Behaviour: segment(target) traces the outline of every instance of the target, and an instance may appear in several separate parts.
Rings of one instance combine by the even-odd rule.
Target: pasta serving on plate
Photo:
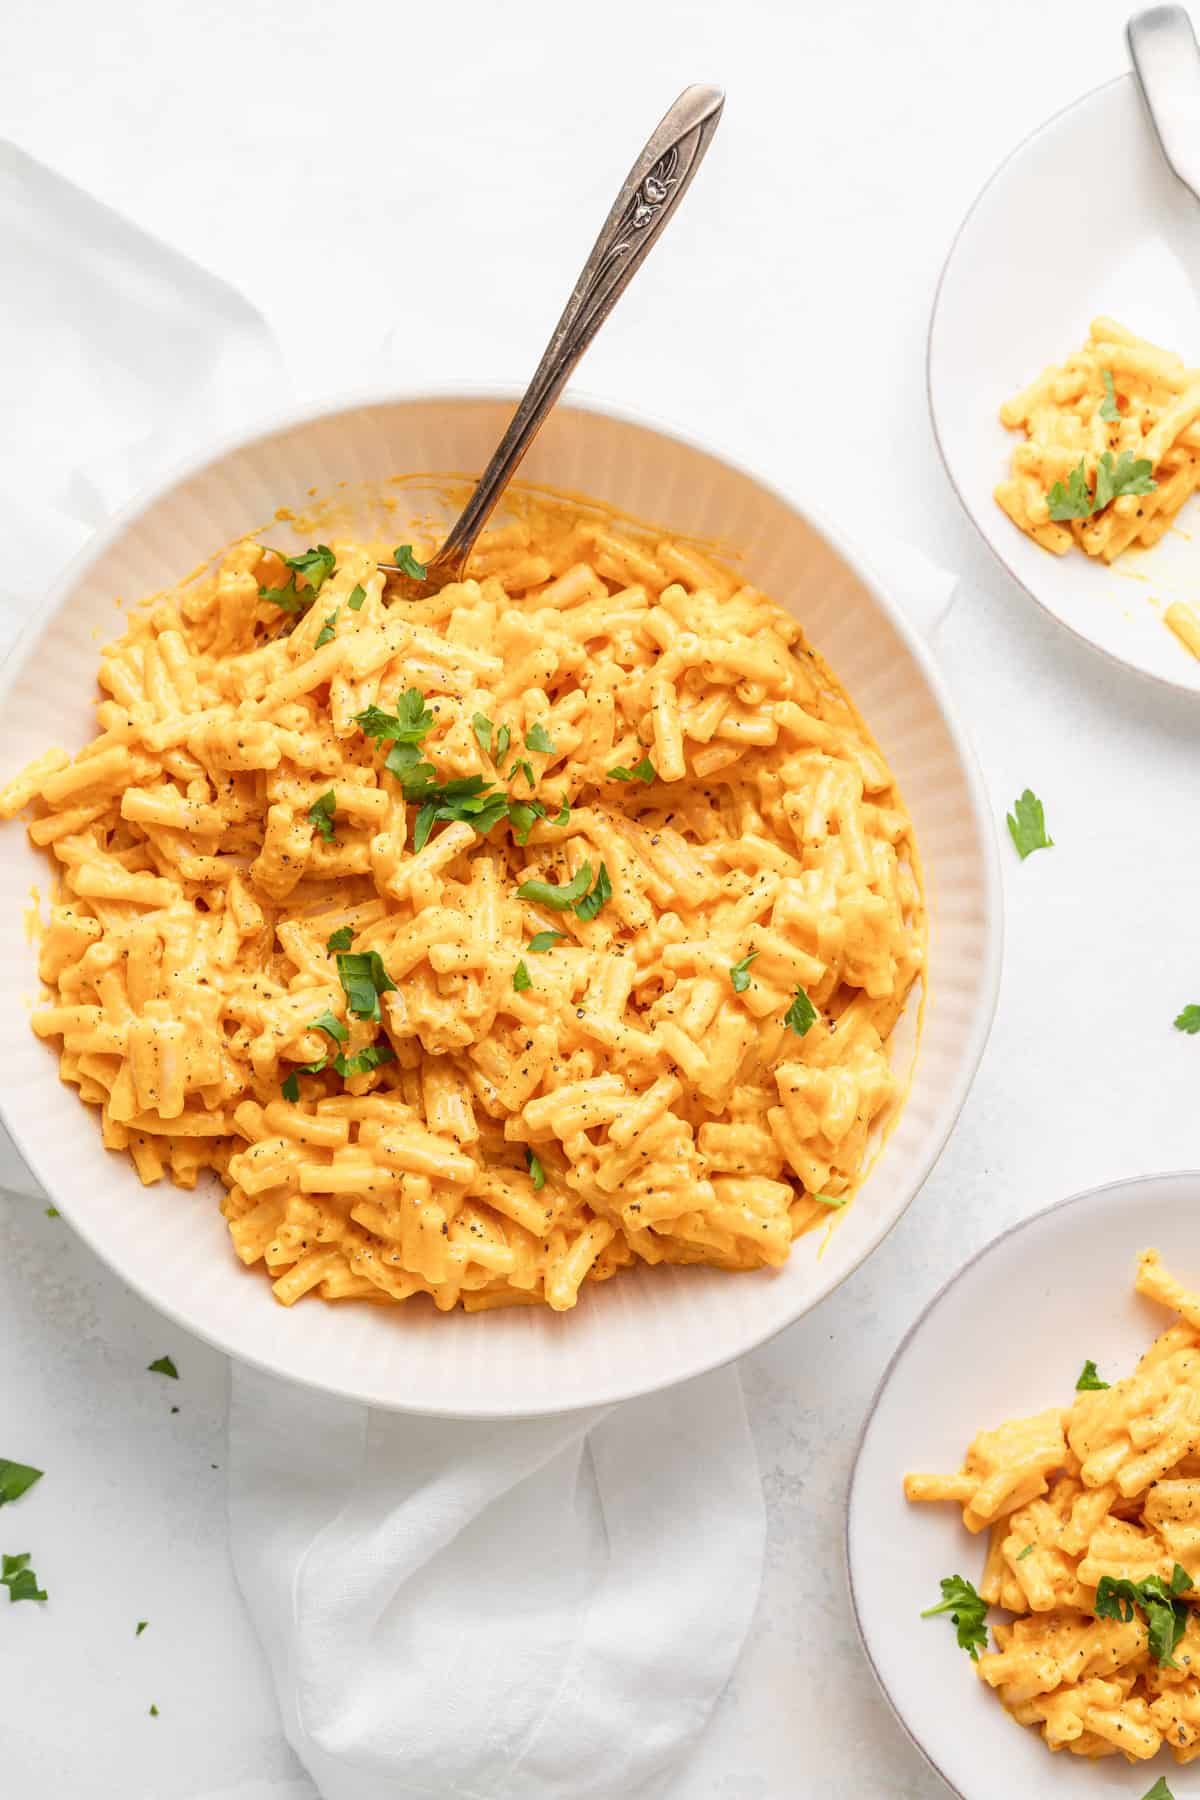
[[[886,1044],[924,962],[924,915],[910,824],[888,768],[848,700],[781,608],[683,544],[656,542],[551,507],[482,538],[470,578],[425,601],[391,600],[371,547],[343,541],[288,558],[249,539],[230,548],[215,571],[136,611],[100,660],[99,735],[74,757],[51,750],[0,795],[4,817],[32,807],[30,833],[62,871],[39,951],[48,996],[33,1029],[59,1047],[61,1075],[99,1110],[104,1144],[130,1156],[144,1182],[219,1174],[233,1247],[246,1265],[263,1263],[285,1305],[306,1294],[394,1302],[427,1292],[440,1308],[576,1302],[583,1279],[603,1280],[633,1262],[709,1262],[734,1271],[784,1263],[793,1239],[846,1202],[898,1094]]]

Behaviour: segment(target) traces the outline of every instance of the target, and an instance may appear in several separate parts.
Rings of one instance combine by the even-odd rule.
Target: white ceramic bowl
[[[925,1179],[960,1109],[987,1038],[1000,974],[1000,902],[993,826],[975,764],[928,653],[871,573],[778,492],[694,444],[613,414],[567,404],[556,409],[524,467],[525,479],[604,499],[625,512],[738,547],[754,582],[794,611],[857,702],[894,768],[914,820],[931,902],[931,976],[908,1102],[859,1195],[831,1232],[799,1241],[785,1269],[738,1276],[705,1269],[640,1269],[590,1290],[569,1315],[535,1309],[441,1316],[419,1301],[394,1309],[304,1302],[290,1311],[278,1306],[260,1272],[246,1273],[234,1259],[213,1189],[143,1188],[125,1159],[102,1150],[95,1117],[57,1077],[55,1059],[24,1023],[37,987],[33,954],[19,926],[32,887],[47,888],[47,866],[15,823],[0,834],[0,1013],[10,1021],[0,1052],[0,1110],[23,1155],[54,1201],[104,1260],[155,1307],[220,1348],[276,1374],[383,1407],[452,1416],[509,1417],[560,1411],[648,1392],[727,1362],[795,1320],[844,1279],[885,1236]],[[51,742],[75,748],[88,738],[98,645],[121,627],[113,596],[132,601],[171,584],[238,535],[262,527],[281,506],[303,511],[312,492],[341,495],[362,528],[402,541],[403,511],[381,524],[378,494],[367,485],[398,472],[479,470],[511,413],[511,397],[433,397],[377,399],[280,422],[251,439],[223,446],[130,508],[90,546],[31,619],[4,672],[0,693],[0,771],[14,770]],[[444,515],[445,495],[434,485],[416,498],[420,514]],[[896,1054],[911,1063],[915,1030],[896,1032]]]

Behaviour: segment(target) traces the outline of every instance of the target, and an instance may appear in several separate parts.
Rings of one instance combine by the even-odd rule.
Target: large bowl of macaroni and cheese
[[[696,445],[611,414],[568,406],[554,414],[461,583],[416,600],[394,571],[418,574],[506,421],[511,401],[463,396],[370,402],[288,421],[206,459],[127,512],[84,556],[33,620],[6,670],[0,742],[0,980],[11,1023],[0,1056],[3,1119],[47,1192],[104,1259],[153,1304],[226,1351],[282,1375],[380,1406],[462,1416],[517,1416],[613,1400],[664,1386],[730,1359],[800,1316],[856,1267],[895,1222],[929,1171],[961,1105],[987,1037],[999,969],[999,921],[992,830],[975,767],[928,656],[875,577],[779,493]]]

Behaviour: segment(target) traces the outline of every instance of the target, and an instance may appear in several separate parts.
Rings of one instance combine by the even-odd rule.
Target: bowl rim
[[[1139,1189],[1166,1181],[1200,1183],[1200,1167],[1146,1171],[1096,1184],[1058,1199],[1006,1227],[975,1250],[939,1287],[904,1331],[876,1385],[857,1436],[845,1496],[841,1540],[844,1568],[859,1645],[891,1714],[910,1743],[958,1800],[969,1800],[940,1765],[933,1751],[921,1740],[900,1709],[877,1662],[864,1625],[855,1578],[851,1536],[862,1454],[885,1392],[916,1337],[946,1296],[1001,1244],[1037,1226],[1052,1215],[1099,1200],[1115,1191]]]
[[[755,485],[813,529],[830,546],[866,590],[921,671],[957,757],[978,839],[983,942],[976,1001],[954,1080],[944,1090],[928,1140],[916,1161],[901,1204],[882,1217],[849,1267],[819,1281],[800,1309],[782,1320],[771,1319],[733,1346],[702,1352],[661,1380],[623,1380],[586,1399],[567,1398],[560,1404],[480,1409],[423,1403],[409,1395],[387,1410],[436,1417],[472,1419],[547,1417],[648,1395],[727,1366],[768,1342],[817,1307],[863,1265],[908,1210],[939,1160],[969,1093],[989,1038],[998,1002],[1004,947],[1004,911],[996,826],[980,765],[926,638],[890,596],[878,568],[821,511],[691,431],[654,416],[569,390],[554,411],[600,418],[675,441]],[[265,440],[331,418],[368,409],[411,405],[518,404],[521,389],[465,383],[429,389],[370,385],[275,410],[220,435],[147,482],[65,563],[0,662],[0,709],[42,637],[90,571],[126,533],[176,489],[234,455]],[[68,1195],[61,1200],[41,1175],[39,1151],[4,1092],[0,1090],[0,1120],[31,1173],[96,1256],[162,1317],[226,1355],[278,1379],[381,1409],[387,1404],[377,1397],[367,1399],[351,1385],[299,1373],[266,1353],[249,1352],[231,1340],[223,1329],[200,1323],[108,1257],[102,1235],[78,1220]]]
[[[1039,610],[1078,643],[1127,675],[1176,693],[1197,697],[1197,689],[1125,658],[1072,623],[1030,586],[990,537],[955,472],[940,425],[933,370],[934,346],[946,283],[961,242],[980,207],[1009,168],[1045,133],[1076,111],[1136,79],[1132,69],[1097,84],[1059,108],[1027,132],[995,166],[979,188],[955,230],[938,275],[926,331],[925,348],[925,391],[932,432],[945,475],[962,511],[994,563]]]

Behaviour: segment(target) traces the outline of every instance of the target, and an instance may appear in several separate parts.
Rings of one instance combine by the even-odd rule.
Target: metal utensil
[[[1127,24],[1127,37],[1135,70],[1166,161],[1178,178],[1200,201],[1200,47],[1188,12],[1180,5],[1160,5],[1134,15]]]
[[[666,225],[704,155],[721,116],[725,98],[721,89],[698,85],[687,88],[660,122],[627,177],[576,283],[543,356],[508,427],[468,501],[438,552],[426,565],[425,579],[417,580],[392,564],[379,564],[393,586],[400,582],[405,597],[424,597],[461,578],[476,539],[582,355]]]

